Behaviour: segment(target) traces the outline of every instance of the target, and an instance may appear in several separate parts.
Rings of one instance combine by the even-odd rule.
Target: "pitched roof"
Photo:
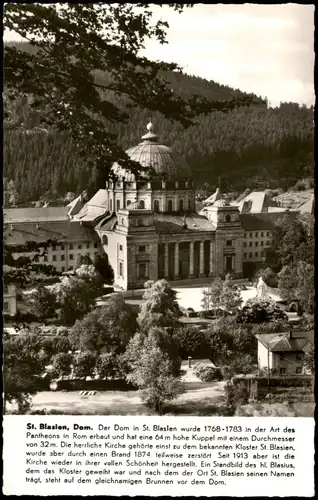
[[[292,212],[288,211],[282,211],[280,212],[275,212],[253,213],[241,214],[240,218],[243,228],[248,231],[251,230],[273,230],[275,225],[276,221],[286,216],[289,217],[294,218],[300,213],[297,211]]]
[[[76,218],[85,221],[93,221],[97,217],[104,214],[107,209],[107,193],[106,189],[100,189],[82,208],[76,216]]]
[[[176,214],[156,213],[154,215],[154,222],[157,232],[162,233],[180,233],[196,232],[209,231],[213,232],[216,230],[216,226],[205,217],[200,215],[196,213],[191,213],[186,215],[185,222],[187,227],[185,228],[183,227],[184,223],[184,216]]]
[[[68,216],[70,217],[74,216],[79,213],[82,208],[83,208],[84,204],[82,195],[80,195],[67,205],[68,209],[69,208],[68,212]]]
[[[271,199],[266,192],[262,191],[258,192],[259,191],[254,191],[247,195],[239,204],[239,208],[241,212],[247,210],[252,213],[257,213],[266,212],[269,207],[273,207],[277,206],[277,202]]]
[[[63,222],[48,222],[35,224],[33,223],[18,223],[5,228],[4,235],[5,243],[10,246],[23,245],[30,241],[40,243],[50,240],[63,241],[85,241],[98,240],[98,237],[91,226],[90,227],[75,221],[67,221]]]
[[[214,204],[217,200],[221,199],[221,195],[220,190],[218,187],[215,192],[206,199],[203,202],[204,205],[209,205]]]
[[[87,204],[91,206],[104,207],[106,208],[107,204],[107,190],[105,189],[99,189],[95,194],[87,203]]]
[[[49,206],[47,207],[43,207],[35,208],[37,207],[25,208],[12,208],[4,209],[4,223],[38,222],[57,221],[61,221],[68,220],[68,215],[67,215],[69,208],[65,206],[61,207],[55,207]]]
[[[305,351],[304,350],[308,344],[314,344],[314,331],[309,331],[307,332],[292,332],[292,335],[288,332],[268,334],[259,334],[255,337],[271,352],[301,351]]]
[[[299,208],[300,213],[308,213],[313,214],[314,212],[314,194],[312,194],[310,198],[303,204],[302,204]]]
[[[99,229],[107,231],[112,231],[114,230],[118,220],[117,216],[113,213],[109,213],[105,215],[98,218],[95,225],[95,230],[99,230]]]

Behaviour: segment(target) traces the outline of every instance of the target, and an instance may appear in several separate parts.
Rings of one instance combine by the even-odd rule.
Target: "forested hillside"
[[[215,112],[199,119],[197,125],[187,129],[166,120],[159,114],[153,114],[151,118],[161,141],[171,146],[187,158],[198,187],[208,183],[214,187],[219,180],[224,190],[242,191],[246,188],[290,188],[300,179],[313,177],[313,110],[291,103],[281,104],[279,108],[268,108],[261,103],[252,107],[242,107],[226,113]],[[105,179],[102,172],[92,171],[83,161],[68,136],[41,124],[41,117],[45,115],[45,110],[35,111],[26,97],[21,97],[12,103],[5,100],[4,149],[4,176],[16,193],[18,203],[24,203],[38,199],[49,191],[53,196],[63,196],[70,191],[77,193],[87,189],[89,193],[102,186]],[[227,100],[239,95],[241,91],[196,77],[171,73],[168,78],[173,88],[182,95],[197,93],[214,100]],[[150,118],[149,113],[132,107],[128,123],[118,124],[112,132],[118,134],[118,140],[126,149],[138,143]],[[107,75],[97,74],[97,81],[107,82]],[[115,104],[119,104],[119,96],[107,95]]]

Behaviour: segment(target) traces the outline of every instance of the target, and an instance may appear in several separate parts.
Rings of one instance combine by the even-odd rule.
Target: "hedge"
[[[195,364],[193,371],[196,376],[202,381],[207,382],[211,382],[217,380],[222,380],[223,378],[222,374],[220,369],[215,367],[201,364],[197,364],[196,366]]]
[[[56,390],[59,391],[63,390],[70,391],[79,391],[81,390],[94,391],[92,390],[101,391],[117,390],[121,391],[136,390],[136,388],[125,380],[117,379],[95,379],[91,380],[79,379],[67,379],[55,381],[57,385]]]

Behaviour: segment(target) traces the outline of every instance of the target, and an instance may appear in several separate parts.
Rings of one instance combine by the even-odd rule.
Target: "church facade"
[[[114,271],[116,285],[124,290],[143,287],[144,282],[149,279],[154,280],[165,278],[171,281],[192,280],[220,276],[230,273],[240,279],[243,272],[243,252],[244,230],[242,226],[238,207],[218,203],[216,206],[210,207],[208,217],[195,212],[195,188],[189,167],[183,159],[166,146],[159,143],[151,123],[147,125],[148,133],[142,137],[142,143],[127,151],[128,155],[144,167],[151,167],[152,175],[136,179],[132,173],[123,170],[116,163],[113,167],[118,181],[107,183],[105,194],[106,214],[96,218],[94,227],[100,238],[102,246]]]

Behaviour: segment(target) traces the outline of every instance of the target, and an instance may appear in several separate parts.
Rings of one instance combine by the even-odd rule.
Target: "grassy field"
[[[153,413],[143,405],[138,393],[138,391],[115,391],[99,392],[94,395],[88,396],[83,396],[77,392],[66,392],[62,391],[58,392],[51,391],[49,392],[39,392],[32,399],[32,411],[44,411],[49,412],[53,411],[57,414],[110,415],[150,415]],[[206,383],[200,382],[186,382],[186,392],[177,399],[166,406],[165,410],[165,414],[176,415],[187,415],[200,416],[217,415],[219,411],[220,407],[224,406],[225,401],[224,386],[223,382]],[[11,411],[15,409],[13,405],[8,405],[7,410]]]

